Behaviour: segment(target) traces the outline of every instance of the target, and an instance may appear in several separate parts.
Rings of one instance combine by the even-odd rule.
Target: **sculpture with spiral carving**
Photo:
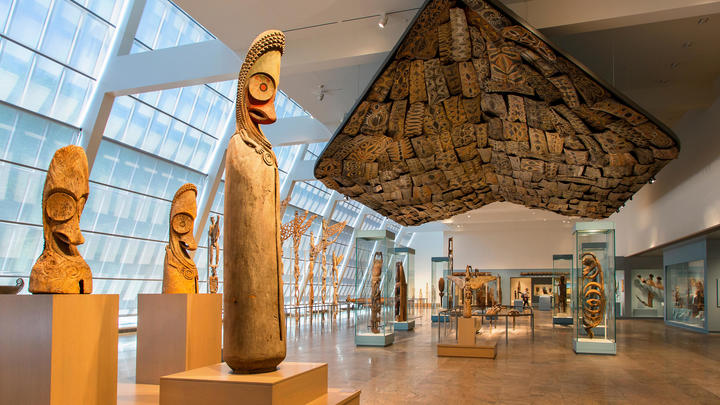
[[[606,299],[605,295],[603,273],[602,268],[596,256],[591,253],[583,253],[581,262],[583,266],[582,275],[582,304],[583,316],[582,320],[583,326],[589,338],[595,337],[592,329],[601,324],[604,318]]]

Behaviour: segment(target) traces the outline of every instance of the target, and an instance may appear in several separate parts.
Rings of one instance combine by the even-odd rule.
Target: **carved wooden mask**
[[[188,252],[193,251],[197,249],[197,243],[194,238],[194,223],[196,216],[197,207],[196,203],[197,189],[195,185],[189,183],[180,187],[173,198],[170,214],[170,248],[176,258],[182,262],[188,267],[194,268],[195,264]]]

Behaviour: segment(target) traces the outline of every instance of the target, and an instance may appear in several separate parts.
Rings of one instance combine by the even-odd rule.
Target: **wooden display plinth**
[[[328,368],[326,363],[304,363],[282,362],[274,372],[255,374],[233,374],[225,362],[162,377],[160,384],[160,405],[187,405],[205,403],[216,405],[228,405],[237,403],[279,405],[322,404],[346,404],[359,403],[359,391],[345,392],[334,390],[329,391],[327,386]]]
[[[494,359],[496,356],[496,343],[493,342],[486,345],[468,345],[468,346],[456,344],[437,344],[437,355],[443,357],[461,357],[484,358]]]
[[[222,294],[138,294],[138,305],[137,351],[136,372],[136,384],[159,384],[161,376],[219,363],[221,359],[222,325]]]
[[[462,318],[458,318],[457,340],[457,344],[438,344],[437,347],[438,356],[449,357],[465,357],[488,358],[496,358],[496,342],[484,344],[476,344],[476,334],[477,330],[475,326],[475,318]]]
[[[0,401],[4,404],[100,405],[117,404],[117,364],[119,295],[63,294],[43,294],[39,295],[0,295]]]
[[[410,320],[408,321],[401,321],[403,322],[398,321],[394,322],[394,329],[397,330],[409,331],[414,330],[415,324],[415,320]]]

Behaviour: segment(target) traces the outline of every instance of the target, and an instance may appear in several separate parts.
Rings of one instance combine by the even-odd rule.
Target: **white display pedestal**
[[[182,405],[201,404],[228,405],[241,403],[263,405],[346,404],[359,404],[360,391],[348,392],[329,390],[327,384],[328,368],[326,363],[304,363],[282,362],[274,372],[255,374],[233,374],[225,362],[162,377],[160,384],[160,405]]]
[[[457,340],[457,344],[437,344],[437,355],[443,357],[464,357],[487,358],[496,358],[496,342],[486,342],[483,344],[476,344],[476,335],[475,318],[462,318],[458,318]]]
[[[222,294],[138,294],[138,305],[137,351],[136,372],[136,384],[159,384],[161,376],[218,363],[221,361],[222,323]]]
[[[573,340],[573,348],[576,354],[601,354],[616,355],[616,342],[606,339],[602,339],[596,338],[592,339],[588,338],[579,338]]]
[[[394,340],[394,333],[385,334],[381,333],[374,334],[372,333],[359,333],[355,335],[355,342],[356,346],[371,346],[384,347],[393,344]]]
[[[117,364],[119,295],[63,294],[43,294],[39,295],[0,295],[0,401],[4,404],[100,405],[117,404]]]
[[[551,311],[552,309],[552,303],[551,296],[549,295],[538,296],[538,310],[543,311]]]
[[[401,322],[395,321],[394,324],[394,329],[397,330],[409,331],[414,330],[415,324],[415,320],[408,320],[410,321],[405,321]]]

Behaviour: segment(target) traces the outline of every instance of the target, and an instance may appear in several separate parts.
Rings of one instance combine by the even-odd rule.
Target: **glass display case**
[[[599,354],[616,354],[615,296],[615,232],[613,222],[599,221],[597,222],[579,222],[575,224],[574,231],[576,244],[574,257],[572,294],[574,303],[573,308],[574,328],[573,347],[576,353]]]
[[[449,265],[450,261],[449,257],[431,257],[431,276],[429,292],[430,296],[429,299],[431,307],[431,318],[432,322],[438,322],[439,318],[439,311],[448,307],[448,297],[447,293],[448,289],[447,280],[445,280],[445,276],[449,273]],[[442,284],[443,292],[439,291],[441,277],[443,280]],[[443,320],[447,320],[447,316],[443,316]]]
[[[615,312],[616,318],[622,317],[626,317],[625,310],[625,271],[616,269],[615,286]]]
[[[572,310],[572,281],[571,277],[573,264],[573,254],[565,255],[553,255],[553,300],[552,307],[553,325],[570,325],[573,323]]]
[[[395,262],[394,233],[384,230],[373,230],[369,231],[357,231],[356,242],[355,299],[355,343],[359,346],[388,346],[394,342],[394,312]]]
[[[663,316],[665,303],[665,288],[661,271],[650,269],[633,269],[630,271],[631,285],[631,317],[650,317],[655,318]]]
[[[666,266],[667,290],[666,321],[695,329],[706,330],[706,324],[705,269],[705,260],[695,260]]]
[[[407,312],[407,321],[403,323],[395,322],[395,330],[409,330],[413,329],[416,321],[419,317],[419,312],[416,308],[416,303],[414,294],[415,288],[415,270],[414,266],[415,256],[415,250],[408,247],[397,247],[395,250],[395,261],[402,263],[405,277],[405,281],[407,285],[407,300],[406,304]]]

